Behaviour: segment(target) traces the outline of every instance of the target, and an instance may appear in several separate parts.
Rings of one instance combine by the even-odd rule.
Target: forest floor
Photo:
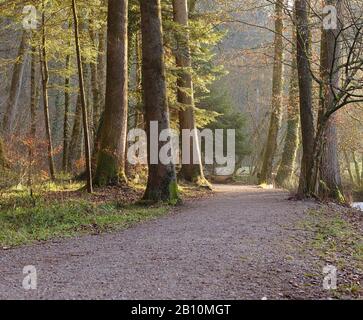
[[[133,226],[128,229],[106,233],[82,236],[71,239],[61,239],[12,248],[0,251],[0,299],[300,299],[361,298],[363,278],[362,214],[357,211],[331,206],[324,206],[311,202],[290,201],[286,192],[275,190],[266,190],[255,187],[219,185],[212,197],[195,200],[187,200],[184,205],[170,210],[169,214]],[[338,290],[323,290],[323,267],[329,264],[337,267]],[[37,290],[25,291],[22,286],[23,266],[34,265],[37,271]]]

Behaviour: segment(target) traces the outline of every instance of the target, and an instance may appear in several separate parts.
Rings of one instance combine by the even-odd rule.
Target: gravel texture
[[[121,232],[49,242],[7,250],[0,251],[0,299],[255,299],[326,298],[326,293],[321,289],[323,275],[319,275],[318,261],[313,254],[303,254],[299,247],[305,235],[303,230],[296,229],[296,222],[303,218],[305,209],[313,204],[286,200],[289,194],[276,190],[265,190],[254,187],[236,186],[216,186],[216,196],[207,199],[190,201],[167,216],[153,221],[145,222]],[[33,265],[37,268],[38,285],[37,290],[25,291],[22,286],[24,276],[22,272],[25,265]],[[314,281],[304,278],[307,273],[318,275]]]

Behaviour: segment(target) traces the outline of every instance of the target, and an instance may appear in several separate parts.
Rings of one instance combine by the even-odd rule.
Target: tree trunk
[[[93,130],[94,138],[96,135],[96,131],[97,133],[101,112],[100,95],[101,97],[99,85],[100,79],[97,78],[99,74],[97,70],[97,63],[90,63],[91,77],[91,84],[93,101],[92,105],[93,105],[92,111],[93,117],[92,116],[93,122]],[[89,29],[90,37],[94,46],[96,47],[96,34],[93,30]],[[99,52],[98,55],[100,54]]]
[[[292,182],[299,143],[299,131],[300,127],[299,106],[298,99],[299,95],[297,70],[296,51],[295,45],[293,44],[292,56],[292,66],[290,79],[289,100],[289,104],[287,110],[287,129],[283,154],[276,178],[276,182],[278,186],[288,188],[292,186]],[[296,33],[293,29],[294,37],[293,43],[297,42],[296,41]]]
[[[340,93],[335,89],[339,87],[340,78],[339,63],[341,56],[341,45],[338,40],[340,31],[343,26],[339,22],[339,27],[335,30],[328,30],[322,28],[321,44],[320,73],[322,83],[321,87],[319,117],[318,121],[320,124],[326,112],[334,108],[336,103],[334,96]],[[327,121],[324,137],[320,174],[321,182],[321,189],[318,194],[325,198],[331,198],[338,201],[343,201],[342,184],[340,173],[340,168],[338,156],[338,144],[337,131],[335,121],[335,117],[331,116]],[[333,5],[337,10],[338,17],[341,17],[341,12],[342,8],[339,0],[326,0],[325,5]]]
[[[149,173],[147,186],[144,199],[154,201],[165,201],[174,202],[178,200],[178,194],[175,167],[173,163],[166,165],[162,164],[159,159],[157,164],[151,164],[151,148],[157,148],[152,152],[159,154],[160,150],[166,142],[155,145],[157,141],[151,141],[150,125],[152,120],[158,122],[158,135],[163,130],[170,129],[168,104],[167,99],[164,58],[160,0],[140,0],[142,37],[143,75],[143,84],[144,100],[148,141],[148,163]]]
[[[354,166],[356,174],[356,178],[357,184],[360,188],[361,185],[361,178],[360,180],[361,175],[359,165],[358,159],[357,161],[356,157],[355,152],[352,152],[352,156],[354,164]]]
[[[100,186],[117,184],[126,182],[125,170],[127,130],[128,102],[128,19],[128,0],[109,0],[108,7],[107,61],[106,90],[106,102],[101,137],[100,149],[98,153],[97,170],[96,169],[95,183]]]
[[[100,108],[99,113],[100,118],[105,108],[105,96],[106,88],[105,90],[106,76],[106,53],[105,42],[106,44],[105,37],[106,39],[105,33],[106,33],[104,29],[101,29],[98,34],[98,48],[97,71],[98,75],[97,77],[99,93],[99,104]]]
[[[313,111],[312,98],[312,76],[310,72],[310,64],[309,59],[311,42],[310,44],[309,16],[310,0],[296,0],[295,4],[297,31],[297,61],[300,97],[300,115],[302,135],[302,142],[303,152],[299,185],[298,195],[302,197],[309,196],[310,191],[309,182],[312,168],[315,132]]]
[[[177,48],[175,51],[176,65],[179,70],[177,85],[177,101],[180,105],[179,118],[180,132],[184,129],[195,130],[196,128],[194,109],[195,105],[194,100],[194,92],[191,72],[192,62],[189,44],[189,35],[188,0],[173,0],[174,21],[183,28],[183,32],[177,32],[176,36],[177,40]],[[183,163],[181,169],[179,176],[186,181],[206,184],[206,180],[204,176],[201,158],[199,140],[195,134],[190,137],[190,159],[189,163]],[[197,149],[197,159],[194,159],[194,149]]]
[[[17,110],[18,102],[22,86],[22,82],[24,71],[27,46],[27,42],[28,38],[25,30],[22,35],[21,41],[19,47],[17,56],[17,60],[14,66],[12,77],[7,104],[3,120],[2,127],[3,134],[11,135],[13,129],[13,125],[15,117]]]
[[[67,74],[65,78],[64,100],[64,113],[63,134],[63,151],[62,168],[63,172],[67,172],[68,170],[69,147],[69,129],[70,97],[70,91],[69,93],[70,85],[70,78],[68,74],[70,65],[70,55],[67,55],[66,60],[66,66]]]
[[[283,81],[283,5],[284,7],[283,0],[277,0],[275,6],[275,40],[274,44],[275,50],[274,57],[273,80],[272,105],[271,116],[266,146],[264,156],[262,168],[260,175],[259,181],[260,185],[265,183],[270,184],[272,183],[272,176],[273,166],[278,144],[278,135],[281,123],[282,107]]]
[[[73,167],[75,161],[79,159],[81,155],[81,146],[80,148],[81,142],[82,129],[81,127],[82,113],[82,109],[79,92],[78,93],[74,115],[74,118],[72,132],[69,144],[68,159],[68,167],[69,169]]]
[[[72,0],[72,4],[74,23],[74,33],[75,37],[76,51],[78,70],[80,91],[80,98],[82,109],[83,128],[85,144],[86,169],[87,177],[87,190],[89,194],[93,192],[92,178],[91,155],[91,151],[89,133],[88,116],[89,116],[87,108],[85,92],[84,84],[83,71],[81,51],[80,45],[78,20],[76,2],[75,0]]]
[[[29,136],[30,140],[29,151],[29,169],[28,167],[29,173],[28,184],[30,188],[31,197],[33,195],[33,181],[34,153],[36,146],[36,118],[38,102],[39,95],[38,84],[36,73],[37,73],[36,52],[37,51],[35,46],[32,46],[31,65],[31,73],[30,77],[31,85],[30,113],[30,129]]]
[[[343,150],[344,157],[346,164],[346,165],[351,182],[353,186],[355,185],[355,181],[351,168],[351,163],[349,157],[349,156],[346,150]]]
[[[49,169],[50,175],[52,180],[55,180],[55,174],[54,157],[53,159],[54,154],[53,150],[51,130],[50,126],[49,107],[49,97],[48,93],[49,77],[48,63],[47,59],[46,34],[44,5],[43,1],[42,26],[43,24],[42,37],[42,75],[43,97],[43,104],[45,124],[46,137],[48,150],[48,157]]]
[[[136,128],[140,128],[144,129],[144,110],[142,94],[142,49],[141,36],[141,32],[137,32],[136,37],[136,43],[135,47],[136,51],[136,94],[137,98],[136,117],[135,124],[136,122]]]
[[[342,184],[340,172],[340,166],[338,156],[338,142],[336,125],[334,121],[334,117],[331,117],[327,125],[325,132],[324,142],[322,155],[322,159],[320,171],[322,187],[319,193],[320,197],[325,198],[330,198],[339,201],[339,202],[344,201],[343,197],[342,188]]]

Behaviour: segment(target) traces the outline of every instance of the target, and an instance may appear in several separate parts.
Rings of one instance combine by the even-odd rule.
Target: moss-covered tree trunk
[[[293,49],[292,60],[292,66],[290,79],[289,98],[289,103],[287,109],[287,125],[285,141],[282,157],[276,177],[276,184],[281,187],[288,188],[292,186],[292,180],[294,172],[299,141],[300,118],[299,115],[299,105],[298,101],[299,97],[298,80],[297,72],[296,53]]]
[[[106,85],[106,100],[103,124],[101,130],[101,135],[100,148],[98,155],[95,183],[99,186],[112,185],[126,182],[125,171],[127,127],[128,105],[128,4],[128,0],[108,0],[108,22],[107,45],[107,62]]]
[[[30,140],[29,151],[29,157],[28,180],[28,184],[30,188],[31,195],[33,194],[33,190],[32,185],[33,187],[34,164],[34,160],[36,144],[36,127],[37,123],[36,121],[37,109],[39,101],[39,90],[38,85],[39,79],[37,76],[37,58],[40,59],[37,55],[37,48],[33,44],[31,52],[30,83],[30,92],[31,96],[30,101],[30,125],[29,136]]]
[[[334,109],[337,102],[334,98],[340,93],[337,89],[339,85],[341,73],[339,67],[339,61],[341,58],[341,44],[339,38],[339,33],[342,27],[340,18],[341,18],[342,5],[339,0],[326,0],[324,5],[332,5],[336,8],[339,22],[337,30],[329,30],[322,28],[321,44],[320,73],[322,83],[320,93],[320,105],[318,123],[326,122],[323,145],[320,173],[320,186],[319,195],[325,198],[331,198],[340,202],[344,201],[342,189],[342,185],[338,155],[338,142],[335,116],[333,115],[326,119],[325,114],[330,110]]]
[[[309,16],[310,0],[296,0],[295,5],[297,40],[297,59],[300,99],[300,114],[302,138],[303,155],[302,158],[298,194],[301,198],[309,195],[309,180],[311,175],[313,159],[314,145],[315,132],[312,97],[312,76],[310,72],[310,54],[311,42],[309,22]]]
[[[174,21],[181,27],[176,33],[177,47],[175,51],[176,65],[179,69],[178,71],[177,88],[177,100],[180,109],[179,114],[179,124],[181,133],[183,129],[191,130],[195,130],[196,128],[194,109],[195,105],[194,100],[194,92],[191,72],[192,62],[189,44],[189,33],[188,0],[173,0]],[[203,167],[201,161],[201,152],[198,138],[195,134],[190,137],[190,159],[189,163],[183,163],[179,175],[183,179],[187,181],[205,184],[207,183],[203,172]],[[193,156],[195,155],[194,148],[196,151],[196,157]]]
[[[150,149],[155,146],[156,150],[152,150],[155,154],[159,155],[160,150],[166,142],[151,141],[150,126],[152,121],[158,122],[158,135],[163,130],[170,128],[166,86],[164,58],[163,41],[160,0],[140,0],[142,37],[143,79],[143,87],[147,134],[148,140],[148,164],[149,173],[147,187],[144,196],[144,200],[157,201],[167,201],[172,202],[177,201],[178,197],[175,167],[173,163],[167,165],[163,164],[159,160],[157,164],[152,164]]]
[[[272,184],[272,180],[273,166],[278,144],[278,136],[281,123],[282,107],[283,81],[283,10],[284,4],[282,0],[277,0],[275,6],[275,37],[274,46],[275,50],[274,57],[273,80],[272,105],[270,122],[268,134],[261,172],[259,176],[259,184]]]
[[[70,55],[67,55],[66,60],[66,71],[67,73],[65,77],[64,102],[64,110],[63,133],[63,149],[62,168],[63,172],[67,172],[68,170],[69,147],[69,124],[70,102],[70,77],[68,73],[69,72],[70,62]]]

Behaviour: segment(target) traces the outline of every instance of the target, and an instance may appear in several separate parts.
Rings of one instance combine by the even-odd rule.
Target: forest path
[[[216,195],[207,199],[188,202],[174,213],[156,220],[143,223],[119,232],[44,243],[0,252],[0,299],[261,299],[265,296],[269,299],[324,297],[319,280],[306,287],[305,275],[321,273],[317,261],[311,253],[305,253],[300,247],[305,233],[295,226],[302,219],[309,204],[287,200],[288,194],[277,190],[265,190],[254,187],[216,185]],[[37,268],[38,290],[26,291],[22,288],[23,267],[27,265],[33,265]]]

